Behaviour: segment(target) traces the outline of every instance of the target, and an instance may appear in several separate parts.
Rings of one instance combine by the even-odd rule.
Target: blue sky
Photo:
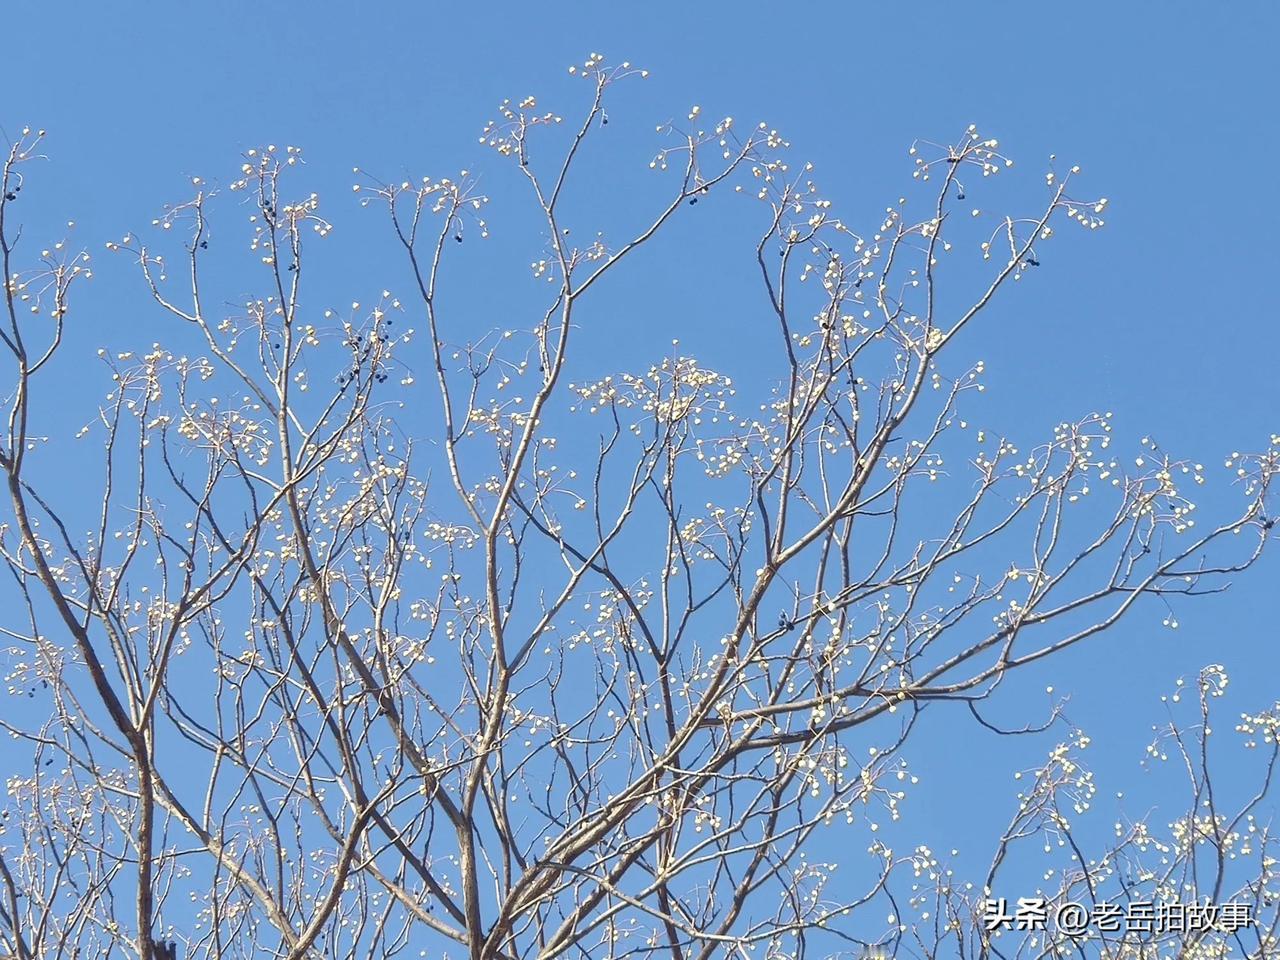
[[[1042,269],[965,349],[987,360],[990,372],[983,414],[994,428],[1034,440],[1094,409],[1113,410],[1121,438],[1156,437],[1165,448],[1213,466],[1232,450],[1259,450],[1280,426],[1273,222],[1280,196],[1271,167],[1279,149],[1273,60],[1280,8],[1270,3],[826,4],[797,8],[716,3],[672,4],[83,4],[51,13],[48,3],[7,4],[0,121],[11,136],[24,124],[48,129],[50,162],[39,173],[31,210],[50,223],[76,219],[76,239],[101,259],[82,342],[126,349],[149,344],[151,322],[134,276],[100,253],[103,241],[145,226],[167,201],[183,198],[190,175],[231,180],[243,149],[269,142],[303,145],[326,212],[350,237],[332,295],[355,300],[397,279],[378,259],[383,222],[359,211],[349,189],[353,165],[391,176],[477,169],[497,202],[519,196],[519,183],[475,139],[500,100],[535,93],[567,111],[581,94],[564,70],[593,50],[649,68],[650,80],[619,93],[619,111],[636,123],[619,133],[619,160],[644,167],[647,129],[700,103],[711,114],[766,119],[781,129],[852,223],[868,223],[911,186],[907,148],[916,136],[944,141],[976,122],[1019,161],[1019,176],[1035,182],[1050,154],[1083,167],[1087,192],[1110,197],[1109,224],[1095,235],[1064,237]],[[1280,694],[1274,601],[1280,566],[1272,555],[1227,595],[1180,608],[1176,634],[1140,616],[1106,642],[1057,661],[1049,681],[1072,694],[1071,718],[1094,732],[1107,789],[1129,789],[1158,710],[1158,695],[1209,660],[1232,668],[1234,707],[1259,708]],[[732,367],[740,320],[721,283],[749,265],[728,244],[688,266],[667,246],[631,291],[655,311],[623,321],[620,339],[590,341],[601,370],[614,366],[607,352],[674,332],[694,354]],[[991,770],[993,802],[1012,795],[1007,773],[1018,763],[966,728],[966,750],[925,752],[924,772],[941,781]],[[1001,822],[1008,814],[980,799],[959,808],[940,794],[923,803],[938,848],[962,844],[974,818]],[[503,313],[509,295],[476,273],[477,328]],[[512,230],[497,239],[498,251],[526,261],[537,254],[538,240]],[[67,408],[91,404],[101,385],[68,386]],[[621,218],[639,211],[641,199],[614,196]],[[594,203],[587,183],[581,209]]]

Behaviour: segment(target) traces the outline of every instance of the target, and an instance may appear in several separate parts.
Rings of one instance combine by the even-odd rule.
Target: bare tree
[[[969,426],[965,407],[982,387],[983,365],[951,366],[952,347],[1008,287],[1037,267],[1061,222],[1099,228],[1106,202],[1076,196],[1071,172],[1050,173],[1045,201],[1027,216],[976,215],[964,200],[1013,163],[972,127],[951,143],[914,145],[915,176],[932,197],[922,220],[897,203],[865,234],[843,223],[776,130],[689,115],[659,128],[664,145],[649,165],[672,181],[666,202],[622,242],[570,233],[565,207],[614,84],[642,72],[593,56],[574,69],[590,92],[575,126],[528,100],[505,103],[481,139],[512,164],[543,224],[532,272],[546,283],[541,315],[496,328],[441,295],[463,238],[488,235],[475,178],[383,182],[361,173],[356,196],[387,215],[412,294],[322,314],[308,295],[308,252],[332,230],[314,195],[292,185],[303,155],[296,147],[250,150],[231,189],[249,208],[257,292],[228,307],[213,293],[227,271],[209,250],[218,199],[207,183],[155,220],[155,242],[131,234],[107,247],[132,261],[171,333],[164,343],[98,351],[111,382],[75,453],[43,432],[56,413],[89,255],[60,244],[39,253],[14,220],[44,134],[26,130],[4,163],[0,226],[6,288],[5,564],[8,709],[7,794],[0,844],[0,949],[14,957],[584,957],[1013,956],[1275,956],[1276,842],[1261,819],[1276,752],[1277,712],[1250,717],[1241,728],[1268,753],[1261,787],[1237,806],[1215,792],[1208,767],[1209,701],[1226,683],[1212,668],[1196,681],[1204,712],[1152,748],[1184,760],[1191,791],[1186,816],[1167,826],[1127,823],[1104,851],[1086,856],[1072,831],[1094,792],[1075,729],[1027,779],[987,875],[963,882],[925,846],[896,851],[886,842],[915,778],[903,754],[925,709],[1012,735],[1065,724],[1057,712],[1002,730],[986,702],[1027,666],[1106,633],[1131,614],[1171,617],[1183,598],[1215,591],[1258,558],[1272,527],[1264,507],[1280,449],[1230,460],[1240,508],[1202,524],[1191,498],[1205,471],[1147,444],[1134,473],[1110,450],[1109,415],[1092,414],[1028,448]],[[741,394],[729,377],[676,350],[626,371],[573,351],[580,325],[610,323],[607,279],[705,196],[757,200],[759,292],[773,328],[749,332],[775,382]],[[1157,896],[1249,900],[1252,922],[1191,933],[990,931],[985,916],[1001,872],[1024,845],[1041,840],[1066,852],[1047,906]],[[408,392],[414,371],[433,385],[431,402]]]

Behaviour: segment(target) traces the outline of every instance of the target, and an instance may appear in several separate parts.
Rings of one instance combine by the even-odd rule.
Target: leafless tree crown
[[[1213,666],[1178,690],[1150,757],[1185,766],[1185,813],[1121,823],[1100,852],[1076,839],[1097,787],[1081,755],[1089,740],[1051,708],[1025,729],[1061,729],[1060,745],[1021,778],[985,875],[962,878],[927,844],[895,845],[917,776],[905,753],[924,711],[1012,735],[991,717],[989,697],[1022,682],[1020,668],[1100,637],[1132,614],[1176,624],[1177,605],[1250,567],[1271,535],[1265,500],[1280,458],[1280,437],[1261,456],[1232,455],[1218,518],[1202,517],[1193,499],[1210,471],[1146,443],[1136,460],[1111,451],[1109,414],[1093,414],[1026,448],[968,422],[985,366],[956,364],[952,347],[1069,232],[1100,228],[1107,201],[1078,196],[1073,169],[1050,171],[1043,203],[1023,216],[992,214],[990,177],[1018,176],[996,142],[971,127],[952,143],[912,146],[918,201],[895,203],[864,233],[843,222],[776,130],[689,112],[662,126],[651,166],[668,192],[646,223],[615,240],[604,195],[592,224],[565,212],[616,83],[644,73],[594,56],[571,70],[587,89],[585,112],[568,122],[529,99],[504,103],[481,141],[509,163],[510,206],[530,201],[542,224],[529,243],[543,306],[538,316],[476,317],[448,287],[456,263],[490,232],[474,176],[389,182],[358,173],[356,199],[385,216],[400,257],[387,268],[404,289],[324,312],[309,297],[308,254],[332,232],[290,146],[249,150],[226,198],[202,181],[143,232],[106,245],[133,265],[172,337],[150,346],[131,342],[126,313],[95,367],[70,354],[95,261],[66,242],[43,248],[20,218],[44,132],[26,130],[4,160],[0,228],[6,283],[2,527],[7,734],[0,853],[0,954],[15,958],[608,957],[1276,957],[1276,844],[1265,816],[1280,713],[1246,715],[1238,729],[1264,755],[1257,792],[1232,799],[1210,779],[1210,706],[1228,682]],[[644,360],[574,352],[586,326],[616,323],[608,280],[683,218],[716,216],[701,200],[756,205],[759,309],[734,351],[757,351],[772,383],[741,390],[714,362],[663,346]],[[1054,857],[1040,887],[1048,902],[1248,901],[1254,923],[1193,934],[988,932],[982,912],[1016,853],[1043,845]],[[257,291],[231,307],[211,292],[235,256],[236,200],[252,214],[247,240]],[[92,382],[101,368],[105,396],[76,438],[44,433],[61,415],[66,376]]]

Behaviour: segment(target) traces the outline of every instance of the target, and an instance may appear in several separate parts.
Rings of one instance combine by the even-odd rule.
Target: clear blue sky
[[[993,332],[973,343],[991,370],[985,409],[1000,429],[1033,439],[1096,408],[1116,411],[1118,432],[1131,440],[1149,433],[1169,449],[1212,465],[1232,450],[1259,450],[1280,426],[1274,217],[1280,200],[1272,167],[1280,154],[1274,61],[1280,6],[1270,3],[836,3],[795,6],[736,3],[459,4],[377,3],[64,4],[7,3],[0,121],[11,135],[24,124],[48,129],[51,163],[39,171],[34,204],[50,221],[77,219],[77,239],[101,260],[88,341],[126,348],[150,342],[134,277],[100,252],[103,241],[142,227],[196,175],[229,180],[242,150],[266,142],[301,144],[328,214],[353,236],[383,228],[357,209],[349,187],[355,164],[388,175],[498,170],[485,186],[498,200],[520,189],[475,139],[501,99],[539,93],[568,111],[575,93],[564,68],[594,50],[650,68],[648,85],[625,92],[625,108],[641,129],[700,104],[711,114],[769,119],[819,171],[826,194],[843,205],[848,219],[866,222],[908,189],[907,147],[916,136],[946,140],[976,121],[1020,161],[1022,177],[1037,178],[1049,153],[1083,166],[1089,191],[1111,198],[1108,227],[1094,236],[1065,238]],[[1177,634],[1148,617],[1055,665],[1054,684],[1073,693],[1072,719],[1094,732],[1105,787],[1130,790],[1163,690],[1212,659],[1232,667],[1234,706],[1259,708],[1280,694],[1275,602],[1280,566],[1274,555],[1228,595],[1180,608]],[[673,325],[694,353],[721,350],[736,321],[719,309],[719,294],[660,262],[647,285],[668,306],[658,323]],[[926,754],[926,772],[941,780],[991,769],[995,823],[1007,817],[1013,759],[987,758],[989,743],[967,728],[971,749]],[[937,796],[925,804],[937,849],[964,844],[968,818],[987,816],[981,801],[958,812]],[[335,295],[355,299],[386,284],[370,254],[352,251],[348,293],[335,281]],[[486,310],[502,310],[502,291],[482,290]],[[503,243],[526,243],[525,262],[537,253],[537,239],[507,236]],[[100,394],[90,383],[83,404]]]

